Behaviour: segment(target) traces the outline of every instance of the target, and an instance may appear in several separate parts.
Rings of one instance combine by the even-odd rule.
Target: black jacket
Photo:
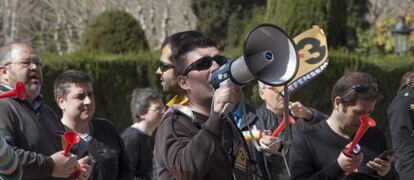
[[[91,140],[87,142],[86,140],[81,139],[79,143],[74,145],[71,150],[71,152],[79,157],[83,157],[87,155],[91,156],[92,162],[92,170],[91,175],[89,179],[94,180],[132,180],[132,174],[131,165],[127,154],[125,150],[124,144],[120,136],[117,132],[113,126],[108,120],[104,119],[93,118],[89,123]]]
[[[390,129],[393,145],[393,147],[396,152],[396,162],[395,164],[398,171],[402,180],[410,180],[414,179],[414,87],[405,86],[400,90],[391,103],[388,108],[388,121]]]

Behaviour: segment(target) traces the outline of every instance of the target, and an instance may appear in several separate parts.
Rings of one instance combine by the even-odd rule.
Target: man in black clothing
[[[410,180],[414,179],[414,71],[406,73],[402,78],[400,88],[397,94],[391,103],[388,108],[388,120],[394,149],[396,153],[396,168],[402,180]]]
[[[80,136],[80,141],[72,147],[71,152],[81,157],[90,156],[92,169],[90,180],[121,180],[132,179],[131,166],[122,140],[110,121],[100,118],[93,118],[95,110],[95,102],[92,85],[92,81],[91,77],[82,71],[72,70],[68,70],[58,76],[54,84],[54,89],[55,99],[58,105],[63,112],[61,121],[64,125],[66,131],[72,131],[76,133]]]
[[[282,115],[284,110],[284,106],[283,97],[280,91],[283,90],[283,86],[273,87],[262,83],[258,80],[258,91],[260,98],[265,102],[261,106],[256,109],[256,114],[260,120],[255,123],[256,129],[274,131],[277,127],[285,119],[282,119]],[[296,121],[292,128],[293,134],[295,134],[301,130],[308,128],[313,124],[315,124],[320,121],[326,119],[326,115],[315,110],[304,106],[299,102],[290,102],[289,108]],[[286,162],[284,158],[278,155],[271,155],[267,154],[267,165],[265,166],[272,175],[273,180],[274,179],[279,176],[279,179],[285,179],[289,176],[286,165]],[[283,144],[283,137],[281,141]],[[283,134],[278,137],[284,136]]]
[[[131,161],[134,179],[139,180],[151,180],[153,176],[152,174],[153,170],[153,160],[154,138],[153,134],[158,125],[165,110],[165,107],[163,103],[161,94],[149,88],[137,88],[132,92],[132,96],[130,106],[134,122],[132,126],[127,128],[122,134],[122,137],[125,143],[126,151],[128,154]]]
[[[396,171],[391,168],[394,158],[392,155],[381,158],[377,157],[382,151],[386,150],[385,138],[381,131],[375,128],[369,128],[359,143],[361,147],[361,153],[348,157],[341,151],[350,143],[360,124],[359,117],[372,111],[375,105],[376,101],[381,99],[382,95],[377,91],[377,85],[369,74],[358,72],[352,72],[345,75],[337,81],[332,90],[333,111],[328,119],[313,126],[313,128],[305,130],[293,139],[291,151],[289,155],[290,159],[290,169],[292,173],[292,179],[316,179],[320,180],[327,179],[358,178],[363,177],[367,178],[392,179],[397,179]],[[360,173],[353,173],[357,171]]]
[[[40,93],[42,79],[42,64],[40,59],[34,49],[29,45],[25,43],[11,43],[0,48],[0,92],[8,91],[14,87],[16,82],[20,81],[25,84],[27,91],[27,98],[22,101],[16,98],[8,98],[0,100],[0,134],[14,150],[18,156],[23,168],[23,179],[31,178],[38,179],[46,179],[63,178],[67,177],[76,170],[78,161],[82,167],[82,179],[86,179],[89,177],[88,166],[83,160],[77,161],[77,156],[64,156],[61,138],[58,132],[63,131],[63,126],[55,114],[50,107],[43,103],[43,97]]]

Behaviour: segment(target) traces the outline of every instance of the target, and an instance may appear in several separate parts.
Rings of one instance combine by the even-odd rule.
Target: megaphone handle
[[[68,157],[69,155],[69,153],[73,144],[69,143],[67,143],[64,148],[64,156]]]
[[[230,113],[233,108],[233,105],[230,103],[226,103],[223,108],[221,113],[220,114],[220,118],[224,118],[228,113]]]

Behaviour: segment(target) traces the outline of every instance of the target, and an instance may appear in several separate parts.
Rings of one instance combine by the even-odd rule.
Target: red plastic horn
[[[285,123],[285,113],[283,113],[282,116],[282,120],[281,122],[273,133],[272,135],[273,137],[277,137],[278,136],[280,132],[284,130],[286,126]],[[288,119],[289,124],[293,124],[295,123],[295,119],[291,116],[289,114]]]
[[[64,154],[65,156],[69,156],[69,153],[73,145],[78,143],[79,141],[79,135],[77,133],[73,132],[65,132],[64,135],[65,141]]]
[[[354,149],[364,134],[368,128],[377,126],[376,125],[376,123],[374,119],[373,119],[368,115],[361,115],[360,118],[360,125],[356,134],[352,141],[351,145],[347,148],[345,148],[344,152],[348,157],[352,157],[354,153],[353,154]]]
[[[0,98],[17,97],[21,100],[25,100],[26,98],[26,90],[25,85],[21,82],[17,82],[14,89],[13,89],[2,94],[0,94]]]

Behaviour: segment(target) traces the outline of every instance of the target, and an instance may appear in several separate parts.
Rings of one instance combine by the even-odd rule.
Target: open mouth
[[[36,74],[31,74],[29,77],[29,81],[39,81],[39,76]]]

